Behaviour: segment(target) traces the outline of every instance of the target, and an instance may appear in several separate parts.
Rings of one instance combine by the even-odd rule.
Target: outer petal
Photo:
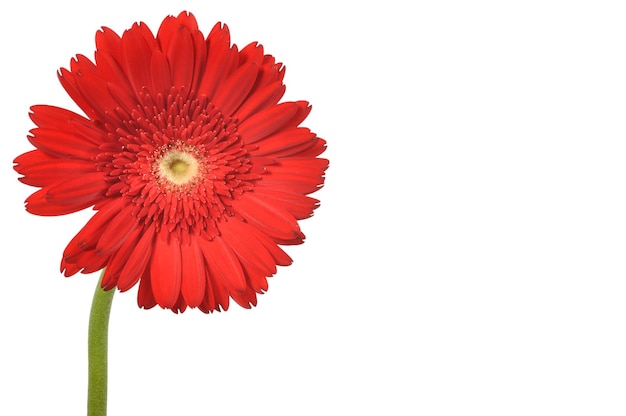
[[[256,292],[251,288],[247,288],[245,291],[231,294],[231,296],[240,306],[244,308],[249,309],[253,306],[257,306],[257,299]]]
[[[103,26],[102,29],[96,33],[96,48],[98,52],[107,55],[116,63],[120,65],[122,61],[121,52],[121,38],[112,29]],[[96,59],[97,64],[100,68],[100,62]]]
[[[148,309],[154,307],[157,303],[154,296],[152,288],[151,279],[149,268],[147,268],[141,278],[140,281],[137,300],[138,306]]]
[[[295,127],[301,123],[306,117],[311,110],[307,102],[301,101],[299,102],[285,102],[261,111],[250,117],[240,124],[238,131],[246,144],[251,144],[256,142],[281,129]]]
[[[64,68],[61,68],[57,75],[60,82],[65,90],[72,99],[85,113],[90,119],[97,119],[99,116],[98,112],[94,109],[92,107],[88,100],[85,99],[76,84],[74,74]]]
[[[151,58],[151,79],[150,90],[155,94],[162,94],[167,96],[171,89],[172,85],[172,79],[170,73],[170,65],[165,54],[158,50],[155,50]]]
[[[264,47],[257,42],[252,42],[243,48],[239,53],[239,61],[240,65],[249,62],[254,62],[260,65],[263,61],[264,55]]]
[[[31,112],[29,115],[32,121],[39,127],[51,130],[55,130],[65,132],[71,132],[76,136],[91,144],[97,146],[106,141],[107,141],[106,133],[95,125],[93,121],[71,111],[57,107],[42,105],[31,106]]]
[[[177,16],[167,16],[161,24],[158,30],[156,38],[162,51],[169,51],[171,43],[175,42],[176,33],[186,29],[189,33],[194,33],[198,31],[198,25],[194,15],[186,12],[182,12]]]
[[[101,200],[106,187],[101,187],[101,182],[86,182],[91,178],[79,177],[49,187],[45,187],[29,196],[26,200],[26,207],[27,211],[35,215],[50,216],[64,215],[82,210],[96,204]],[[101,175],[95,175],[101,178]]]
[[[126,262],[122,270],[117,284],[120,291],[127,291],[137,283],[146,270],[150,270],[147,267],[149,261],[153,253],[153,249],[155,234],[155,226],[153,225],[143,231],[143,234],[137,243],[133,251],[128,257]]]
[[[260,241],[254,235],[250,230],[251,226],[239,220],[226,221],[219,226],[225,239],[229,241],[233,250],[239,259],[244,269],[247,279],[247,285],[259,293],[266,291],[268,287],[266,278],[276,273],[276,266],[275,261]]]
[[[276,264],[282,266],[287,266],[292,263],[292,259],[268,236],[259,230],[253,227],[249,227],[248,230],[265,248],[270,254],[273,258]]]
[[[234,68],[237,63],[237,49],[230,46],[230,34],[227,25],[222,26],[219,22],[213,28],[206,40],[207,56],[207,65],[198,88],[198,95],[203,95],[212,98],[219,85],[222,81]]]
[[[122,66],[136,93],[151,85],[151,71],[150,67],[152,52],[157,49],[157,43],[149,29],[145,24],[141,23],[135,25],[124,33],[121,40],[121,52]]]
[[[192,238],[189,246],[183,246],[181,250],[182,270],[182,280],[181,287],[182,295],[186,303],[190,307],[196,307],[201,304],[205,296],[206,280],[206,268],[203,255],[196,238]]]
[[[121,244],[119,249],[114,254],[106,266],[106,270],[101,283],[102,287],[107,290],[112,289],[117,285],[121,273],[123,269],[139,240],[140,239],[143,228],[139,226],[135,226]]]
[[[281,131],[270,135],[254,143],[256,147],[249,151],[252,156],[272,156],[283,157],[286,152],[290,152],[297,153],[299,149],[305,150],[314,145],[317,140],[316,135],[306,128],[295,128]]]
[[[297,244],[303,241],[304,236],[301,232],[296,220],[290,213],[280,207],[274,206],[258,197],[254,192],[247,192],[239,200],[233,201],[233,209],[243,217],[246,221],[278,242],[286,244]]]
[[[277,81],[258,88],[253,91],[236,112],[235,115],[241,122],[245,120],[255,113],[272,106],[276,105],[285,92],[286,88],[282,83]]]
[[[101,198],[107,190],[108,186],[104,179],[104,175],[100,172],[94,172],[81,175],[49,187],[46,193],[46,200],[52,204],[83,205],[91,206]]]
[[[221,310],[225,311],[229,309],[230,300],[229,293],[226,287],[212,269],[210,266],[206,273],[206,291],[204,299],[199,306],[200,310],[206,313]]]
[[[203,35],[199,30],[195,17],[191,14],[183,12],[176,17],[169,16],[164,20],[157,33],[157,40],[162,51],[166,53],[172,70],[172,76],[176,83],[176,87],[185,87],[187,92],[196,91],[203,74],[207,58],[207,46]],[[185,50],[183,53],[179,53],[178,42],[188,42],[183,39],[186,35],[182,34],[187,32],[191,41],[191,51],[189,51],[188,44],[184,46]],[[186,73],[190,68],[192,72],[191,78],[187,81]],[[181,59],[192,59],[189,61],[181,61]]]
[[[108,87],[109,81],[101,76],[97,67],[89,59],[82,55],[78,55],[76,60],[71,61],[71,68],[72,76],[68,77],[68,80],[73,83],[77,90],[101,120],[107,120],[109,115],[113,115],[114,110],[119,104],[111,95]]]
[[[28,137],[29,141],[36,147],[47,154],[61,158],[76,158],[84,160],[90,160],[99,153],[97,146],[90,141],[72,131],[55,130],[43,128],[36,128],[31,131],[32,135]]]
[[[268,276],[276,273],[276,265],[274,260],[267,250],[249,230],[250,225],[236,219],[220,223],[220,230],[225,240],[229,242],[231,247],[241,261],[243,261],[254,264],[257,268],[261,270]]]
[[[152,290],[156,302],[163,308],[172,308],[176,303],[179,297],[181,288],[181,248],[178,241],[162,236],[157,236],[154,241],[154,250],[150,265],[150,270]]]
[[[48,186],[55,182],[59,182],[67,180],[77,175],[94,172],[95,164],[90,161],[75,159],[58,159],[38,150],[33,150],[17,157],[14,161],[15,164],[14,169],[25,177],[18,178],[20,181],[28,185],[40,187]]]
[[[99,255],[109,255],[118,249],[126,240],[128,236],[138,228],[140,227],[136,219],[132,214],[134,207],[130,205],[121,210],[116,216],[111,219],[106,228],[102,233],[96,246],[96,250]]]
[[[240,67],[227,78],[218,89],[213,99],[213,103],[220,109],[224,115],[229,116],[238,108],[250,91],[255,81],[258,70],[258,64],[251,62]]]
[[[322,186],[324,172],[329,163],[326,159],[308,158],[286,158],[281,160],[276,164],[267,166],[266,171],[261,182],[257,186],[264,188],[268,188],[285,192],[299,194],[309,194],[315,192]]]
[[[296,219],[300,220],[310,217],[315,209],[319,206],[319,200],[303,195],[295,193],[286,192],[267,187],[259,186],[255,188],[255,193],[257,193],[261,199],[268,201],[283,208],[293,215]]]
[[[101,207],[99,211],[95,214],[70,242],[64,251],[63,258],[61,265],[61,271],[65,271],[65,275],[68,276],[75,274],[69,271],[73,269],[70,265],[77,264],[79,260],[84,252],[95,252],[95,248],[102,233],[111,219],[121,210],[122,204],[122,199],[112,200],[107,204]]]
[[[232,292],[244,291],[246,287],[245,277],[239,261],[226,240],[222,237],[218,237],[210,241],[202,239],[197,239],[209,269],[210,274],[215,277],[216,281],[220,282]]]
[[[184,89],[188,91],[193,87],[193,81],[195,58],[195,51],[192,33],[182,25],[174,34],[168,48],[164,49],[171,71],[172,85],[178,90]]]
[[[272,107],[259,112],[242,122],[238,129],[239,134],[241,135],[246,144],[251,144],[256,142],[279,130],[282,126],[296,114],[297,110],[295,103],[287,102]]]

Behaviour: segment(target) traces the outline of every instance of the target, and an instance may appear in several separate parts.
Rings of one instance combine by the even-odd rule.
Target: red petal
[[[97,53],[103,53],[109,56],[114,61],[118,64],[121,64],[122,61],[120,51],[121,53],[121,38],[114,31],[107,27],[102,27],[102,29],[96,33],[96,45]]]
[[[276,265],[285,266],[292,264],[292,259],[273,241],[265,234],[259,230],[253,227],[249,227],[248,231],[255,236],[271,255],[275,261]]]
[[[84,99],[89,105],[98,115],[103,120],[107,118],[107,113],[113,113],[113,111],[118,105],[117,101],[110,95],[108,87],[108,80],[104,79],[100,76],[96,67],[89,59],[79,54],[76,60],[72,61],[71,66],[71,70],[74,75],[74,84]]]
[[[205,296],[202,302],[199,306],[200,310],[206,313],[220,310],[220,308],[224,311],[228,310],[230,299],[227,289],[221,282],[218,282],[218,278],[208,269],[206,272],[206,287]]]
[[[45,128],[36,128],[31,130],[32,136],[28,137],[29,141],[37,148],[53,156],[64,158],[77,158],[85,160],[90,160],[99,153],[98,147],[83,137],[78,135],[72,130],[65,131],[57,130],[53,130]]]
[[[13,167],[18,173],[22,173],[22,169],[26,169],[33,165],[59,160],[54,157],[35,149],[22,154],[14,159],[13,162],[17,165]]]
[[[157,303],[154,297],[151,284],[150,275],[149,269],[146,269],[140,281],[137,300],[139,306],[148,309],[154,307]]]
[[[137,96],[133,93],[131,88],[112,83],[107,84],[109,94],[114,98],[119,105],[114,111],[109,114],[110,118],[117,120],[117,125],[121,126],[130,118],[129,114],[135,109],[138,104]],[[125,129],[128,127],[126,126],[121,127]]]
[[[213,28],[206,40],[207,56],[206,60],[207,64],[201,81],[198,88],[198,95],[203,95],[212,98],[216,90],[223,78],[229,74],[237,63],[237,51],[235,47],[230,47],[230,35],[227,25],[222,25],[218,22]]]
[[[276,273],[276,266],[274,260],[262,244],[254,236],[249,230],[252,226],[236,219],[219,223],[219,229],[226,241],[228,241],[231,247],[241,262],[245,261],[252,264],[261,270],[268,276]]]
[[[131,214],[135,208],[132,204],[123,209],[114,217],[110,220],[99,239],[96,248],[97,253],[103,256],[108,255],[119,248],[133,231],[139,227],[136,218]]]
[[[172,87],[172,82],[170,74],[170,65],[165,54],[158,50],[155,50],[151,59],[151,90],[155,96],[160,93],[167,97]]]
[[[328,166],[328,160],[321,158],[296,157],[278,159],[278,163],[266,166],[266,172],[263,176],[263,181],[259,183],[259,186],[273,189],[290,193],[310,194],[316,191],[322,187],[324,182],[324,173]]]
[[[310,113],[312,108],[307,101],[296,101],[297,109],[296,114],[282,127],[286,129],[298,127],[306,118]]]
[[[66,69],[65,68],[61,68],[57,75],[59,80],[63,87],[76,104],[82,109],[89,118],[94,119],[98,118],[98,113],[93,109],[89,103],[82,94],[76,83],[75,75]]]
[[[108,257],[101,257],[96,254],[95,251],[88,251],[80,253],[75,259],[75,264],[73,264],[62,262],[62,271],[66,277],[71,276],[79,272],[86,274],[90,274],[103,269],[106,265],[109,259]]]
[[[181,24],[177,18],[170,15],[165,18],[161,24],[157,32],[156,39],[161,51],[167,51],[176,32],[181,29]]]
[[[102,207],[85,225],[70,242],[64,251],[63,256],[61,271],[65,270],[66,264],[73,264],[77,262],[77,258],[85,251],[93,251],[103,231],[109,222],[120,210],[122,206],[122,199],[115,199]]]
[[[168,51],[177,31],[185,29],[192,33],[198,31],[198,27],[197,22],[193,14],[186,12],[182,12],[177,16],[167,16],[163,21],[158,29],[156,37],[162,51]]]
[[[107,187],[101,188],[99,184],[95,182],[88,184],[88,188],[75,188],[75,186],[82,186],[85,182],[85,177],[83,176],[50,187],[46,187],[34,193],[26,199],[26,210],[31,213],[44,216],[52,216],[63,215],[82,210],[96,204],[102,197]],[[98,174],[102,179],[102,173]]]
[[[153,243],[155,232],[155,226],[153,225],[146,229],[132,252],[129,256],[120,274],[117,285],[120,291],[125,291],[133,287],[144,273],[147,268],[148,262],[152,254]]]
[[[194,16],[190,13],[182,12],[175,18],[171,16],[167,17],[163,22],[157,34],[157,40],[161,48],[167,55],[173,71],[178,71],[177,66],[182,65],[180,59],[188,59],[175,56],[176,52],[177,35],[178,31],[186,31],[191,37],[191,44],[192,48],[190,61],[185,61],[190,64],[184,66],[192,71],[192,75],[189,82],[183,84],[182,81],[176,86],[184,86],[188,92],[192,91],[196,91],[204,70],[207,55],[206,44],[204,37],[198,28],[197,22]],[[179,75],[172,72],[175,80],[180,80]],[[172,50],[172,55],[168,52]]]
[[[237,293],[232,293],[231,296],[240,306],[249,310],[252,306],[256,306],[257,302],[257,298],[256,294],[252,288],[247,288],[245,291]]]
[[[320,189],[323,184],[322,175],[308,176],[297,174],[290,172],[283,172],[279,170],[273,172],[269,172],[263,175],[262,180],[257,186],[261,186],[285,192],[299,194],[310,194]]]
[[[275,58],[270,55],[265,55],[263,59],[262,68],[260,72],[259,80],[258,85],[260,86],[265,85],[269,83],[278,81],[282,83],[285,75],[286,70],[285,66],[280,63],[276,62]]]
[[[104,174],[101,172],[94,172],[81,175],[49,187],[46,194],[46,201],[52,204],[86,204],[90,206],[103,196],[108,188],[108,184],[104,180]]]
[[[318,139],[313,146],[305,150],[299,150],[297,157],[316,157],[323,153],[326,149],[326,141],[318,137]],[[291,156],[286,154],[285,154],[285,156]]]
[[[248,144],[254,143],[281,129],[298,111],[298,106],[292,102],[285,102],[258,112],[240,124],[238,131],[245,143]]]
[[[282,129],[287,129],[296,127],[307,117],[311,110],[311,108],[306,101],[299,101],[295,102],[285,102],[272,107],[267,108],[251,116],[240,124],[238,131],[246,144],[254,143],[266,137],[270,134],[278,131]]]
[[[244,47],[239,53],[239,64],[241,65],[248,62],[254,62],[260,65],[263,61],[264,55],[264,47],[257,42],[252,42]]]
[[[198,25],[195,17],[192,13],[185,11],[183,11],[179,13],[179,14],[176,18],[179,24],[185,27],[191,31],[197,31],[198,29]]]
[[[152,292],[157,303],[164,308],[171,308],[177,303],[181,288],[181,249],[178,241],[172,238],[164,238],[158,235],[154,240],[154,252],[151,260],[150,269]]]
[[[174,33],[168,48],[164,49],[171,71],[171,77],[173,81],[173,85],[179,90],[184,87],[185,91],[189,91],[192,87],[193,74],[195,61],[194,53],[195,49],[190,31],[183,26],[180,26]]]
[[[195,237],[192,239],[189,247],[183,246],[181,251],[182,257],[182,283],[181,287],[182,295],[186,303],[190,307],[198,307],[204,299],[206,283],[206,276],[204,258]]]
[[[178,314],[176,313],[181,313],[185,311],[186,310],[188,305],[186,303],[181,293],[176,303],[171,309],[172,312]]]
[[[259,147],[248,152],[254,156],[271,156],[277,153],[280,155],[280,152],[291,149],[295,147],[305,146],[307,148],[313,145],[316,139],[316,135],[306,128],[297,128],[293,129],[287,129],[274,134],[272,134],[256,142],[255,145]]]
[[[102,288],[108,290],[113,288],[116,286],[121,273],[131,254],[137,244],[143,230],[143,228],[137,225],[123,242],[118,250],[111,258],[108,262],[106,268],[102,281]]]
[[[233,201],[233,209],[237,212],[242,215],[247,222],[276,240],[293,242],[302,240],[303,236],[295,218],[288,212],[282,208],[271,205],[252,192],[248,192],[243,195],[241,199]]]
[[[260,68],[257,76],[257,80],[254,86],[250,95],[252,96],[262,91],[266,86],[276,84],[282,85],[283,89],[277,99],[273,103],[265,105],[267,106],[272,105],[277,103],[280,98],[284,93],[284,86],[282,81],[284,73],[284,66],[282,70],[278,67],[273,65],[274,66],[269,67],[264,63]]]
[[[255,186],[255,192],[264,200],[269,201],[280,206],[288,211],[298,220],[304,219],[310,217],[315,209],[319,206],[319,200],[303,195],[279,191],[271,187]]]
[[[32,186],[43,187],[49,185],[54,182],[65,181],[77,175],[82,175],[95,171],[95,165],[93,162],[75,159],[59,159],[48,156],[37,150],[37,157],[33,157],[27,153],[15,159],[15,162],[19,164],[13,168],[24,177],[18,179],[24,183]],[[37,158],[48,160],[33,161]],[[43,154],[43,157],[38,156]]]
[[[31,112],[29,115],[32,121],[39,127],[52,130],[71,131],[74,135],[82,138],[97,146],[106,140],[106,133],[95,126],[93,122],[71,111],[57,107],[42,105],[31,106]]]
[[[150,88],[152,75],[150,66],[151,62],[151,56],[154,50],[157,49],[157,45],[150,31],[144,23],[136,24],[122,35],[121,48],[122,65],[127,76],[136,92],[140,91],[145,87]]]
[[[274,106],[280,99],[284,95],[286,87],[280,82],[274,82],[256,90],[254,90],[236,112],[235,116],[240,120],[240,122],[245,120],[255,113],[271,106]]]
[[[78,135],[73,131],[67,131],[53,130],[42,128],[36,128],[31,131],[32,135],[27,138],[34,146],[50,155],[62,158],[77,158],[85,160],[91,160],[91,158],[98,154],[98,147],[83,137]]]
[[[221,237],[217,237],[210,241],[202,239],[197,239],[211,274],[216,280],[218,284],[223,284],[232,291],[236,292],[244,290],[246,286],[245,277],[239,261],[226,241]]]
[[[218,88],[212,101],[221,112],[226,116],[230,116],[243,101],[254,84],[258,70],[257,64],[253,62],[244,65],[231,74]]]
[[[267,171],[271,172],[296,174],[305,176],[320,177],[328,167],[328,160],[321,158],[299,157],[290,157],[288,158],[281,158],[278,163],[267,166]]]

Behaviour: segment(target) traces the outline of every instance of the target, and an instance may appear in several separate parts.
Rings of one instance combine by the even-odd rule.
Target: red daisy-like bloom
[[[106,267],[101,287],[126,291],[139,282],[138,305],[146,309],[157,305],[178,312],[194,306],[205,312],[228,309],[230,297],[246,309],[257,303],[256,295],[268,290],[267,278],[275,273],[277,265],[290,265],[291,259],[278,245],[302,244],[304,237],[296,221],[311,216],[319,201],[307,196],[322,186],[328,161],[318,157],[325,149],[325,141],[300,125],[310,112],[309,104],[303,101],[278,103],[285,91],[284,80],[285,68],[255,42],[240,50],[230,43],[228,26],[217,23],[205,39],[193,15],[183,12],[178,17],[169,16],[162,22],[156,37],[144,23],[135,24],[120,37],[107,27],[96,33],[95,63],[80,54],[70,62],[70,69],[60,69],[59,78],[64,88],[88,117],[54,106],[32,106],[31,118],[36,125],[28,139],[37,148],[16,158],[16,169],[23,183],[42,188],[26,199],[26,209],[33,214],[48,216],[64,215],[93,206],[96,212],[65,249],[60,267],[67,277],[79,272],[91,273]]]

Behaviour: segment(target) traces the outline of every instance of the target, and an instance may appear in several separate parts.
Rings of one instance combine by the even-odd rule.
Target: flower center
[[[198,172],[198,162],[194,156],[189,153],[181,151],[171,151],[162,158],[159,163],[159,174],[173,184],[180,185],[187,183],[195,178]]]

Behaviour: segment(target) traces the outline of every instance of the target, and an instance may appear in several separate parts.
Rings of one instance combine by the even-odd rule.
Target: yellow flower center
[[[161,159],[159,165],[159,170],[160,174],[173,184],[180,185],[187,183],[197,176],[198,170],[198,161],[190,153],[178,151],[172,151]]]

